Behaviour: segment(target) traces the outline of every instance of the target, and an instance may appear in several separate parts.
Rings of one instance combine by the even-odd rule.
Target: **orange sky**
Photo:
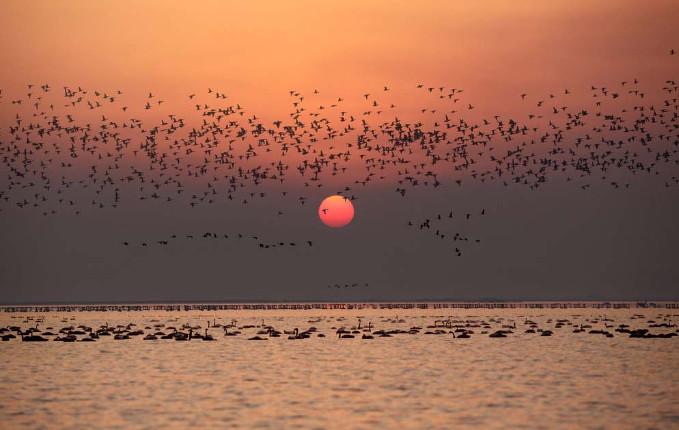
[[[673,164],[652,160],[669,144],[667,124],[645,124],[631,131],[606,128],[625,108],[633,126],[643,112],[629,107],[658,105],[665,79],[679,80],[679,36],[679,0],[660,0],[643,3],[624,0],[581,1],[563,0],[510,1],[394,0],[254,1],[1,0],[0,5],[0,135],[8,160],[0,170],[9,189],[5,253],[4,284],[14,288],[5,295],[13,300],[138,297],[152,285],[174,285],[181,294],[202,275],[207,289],[190,291],[195,297],[275,297],[264,286],[279,288],[281,278],[296,283],[302,272],[310,280],[296,291],[309,292],[346,277],[346,268],[397,297],[450,297],[449,280],[465,288],[454,297],[542,297],[623,297],[654,297],[674,297],[666,287],[677,272],[671,251],[678,233],[667,181],[676,174]],[[206,228],[221,231],[230,228],[288,238],[336,241],[325,250],[281,259],[233,251],[234,283],[247,288],[228,296],[209,291],[209,285],[224,285],[223,255],[210,248],[189,257],[187,267],[180,246],[175,259],[134,257],[138,255],[109,248],[127,237],[145,238]],[[476,211],[487,206],[497,221],[470,225],[469,234],[480,232],[489,252],[452,266],[447,241],[415,238],[415,229],[405,231],[407,219],[421,220],[435,213]],[[392,152],[379,152],[387,137],[362,131],[363,111],[370,108],[362,94],[371,93],[386,111],[379,121],[423,122],[422,132],[441,131],[463,119],[479,128],[452,129],[444,143],[431,143],[414,135]],[[197,143],[191,124],[172,134],[162,125],[157,145],[145,146],[155,127],[172,113],[195,123],[205,119],[194,103],[199,101],[223,108],[239,102],[248,114],[228,113],[239,121],[229,128],[230,140],[205,135]],[[273,132],[272,118],[291,123],[291,88],[305,94],[305,126],[277,142],[295,140],[296,147],[287,153],[261,148],[251,132],[239,142],[240,127],[262,122]],[[315,214],[322,197],[339,193],[356,197],[356,219],[346,235],[332,239]],[[310,136],[309,113],[340,98],[346,100],[333,112],[323,111],[336,129],[348,127],[337,118],[340,109],[356,115],[354,134],[321,142],[327,127]],[[443,108],[426,87],[464,88],[460,104]],[[624,140],[630,143],[590,150],[587,143],[576,148],[573,137],[590,132],[595,149],[601,139]],[[62,86],[88,89],[85,102],[64,108]],[[616,88],[621,97],[606,96],[598,119],[590,86]],[[109,137],[111,121],[126,126],[119,134],[133,143],[123,149]],[[97,89],[117,97],[100,109],[87,108]],[[32,123],[44,124],[57,116],[61,133],[42,136]],[[508,117],[536,131],[507,137]],[[645,98],[618,87],[636,78]],[[167,103],[144,110],[149,90]],[[558,184],[544,193],[526,194],[547,179]],[[642,149],[643,133],[666,134]],[[609,152],[619,161],[616,167],[597,163]],[[286,163],[285,175],[273,178],[274,162]],[[262,166],[268,169],[265,183],[251,171]],[[586,107],[592,115],[586,119],[568,120]],[[460,116],[433,128],[452,109]],[[215,100],[208,87],[227,94],[229,100]],[[217,165],[217,156],[227,152],[234,162]],[[251,144],[257,147],[258,157],[242,158]],[[371,149],[357,142],[360,133],[371,140]],[[131,118],[140,118],[145,125],[130,128]],[[453,156],[433,166],[436,154]],[[595,192],[575,194],[590,183]],[[477,133],[501,130],[491,139]],[[98,284],[102,295],[85,294]],[[26,84],[36,84],[29,100]],[[559,182],[572,180],[572,192]],[[297,297],[325,297],[301,292]],[[438,113],[419,113],[437,106]],[[432,289],[419,282],[432,279]],[[54,91],[40,91],[47,82]],[[21,120],[21,131],[10,130]]]
[[[670,48],[679,48],[679,8],[674,0],[645,3],[615,0],[595,2],[551,1],[355,1],[199,1],[74,1],[9,1],[3,1],[0,16],[1,87],[6,91],[29,82],[107,89],[121,88],[128,94],[144,94],[150,89],[170,100],[211,87],[219,89],[256,112],[288,112],[287,90],[295,88],[306,93],[317,87],[328,100],[340,95],[349,101],[388,85],[398,92],[400,109],[416,109],[408,94],[416,82],[465,88],[467,97],[491,110],[502,109],[519,94],[553,91],[567,85],[575,88],[639,77],[644,82],[666,80],[672,61],[668,54]]]
[[[146,1],[142,2],[101,1],[93,2],[5,1],[0,16],[0,48],[3,58],[0,81],[6,99],[0,106],[3,123],[13,120],[17,108],[5,101],[26,95],[26,84],[50,83],[57,98],[63,85],[110,92],[122,89],[119,104],[131,107],[124,115],[116,104],[114,112],[78,111],[80,121],[102,116],[141,117],[146,123],[166,119],[169,112],[189,117],[195,114],[194,103],[186,97],[193,92],[211,104],[216,101],[205,93],[208,87],[229,95],[224,105],[240,103],[247,112],[265,120],[284,118],[292,110],[289,89],[299,90],[305,97],[305,106],[309,111],[344,98],[343,104],[327,116],[337,119],[339,109],[358,115],[371,107],[362,94],[369,93],[379,100],[385,122],[393,118],[422,120],[421,108],[442,107],[437,97],[415,88],[418,82],[431,87],[464,88],[458,110],[466,120],[476,121],[497,114],[523,118],[535,109],[535,101],[569,87],[572,92],[567,104],[592,103],[590,85],[613,86],[638,77],[642,86],[658,91],[665,79],[676,79],[676,58],[669,55],[670,49],[679,49],[679,9],[674,1],[656,1],[639,9],[637,3],[617,0],[597,2],[547,1],[516,2],[406,1],[383,0],[354,2],[338,1],[281,1],[225,2]],[[146,112],[143,107],[149,90],[167,103]],[[327,142],[322,145],[339,148],[344,142]],[[521,93],[528,93],[531,103],[522,103]],[[474,111],[465,110],[469,102],[476,106]],[[363,179],[364,169],[355,176]],[[644,99],[651,104],[654,95]]]

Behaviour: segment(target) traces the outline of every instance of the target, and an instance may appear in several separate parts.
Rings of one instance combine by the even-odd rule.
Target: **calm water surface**
[[[225,325],[234,321],[236,327],[270,325],[281,331],[314,326],[328,337],[291,340],[285,335],[265,341],[248,341],[261,327],[242,328],[239,336],[224,337],[221,326],[209,331],[218,341],[142,341],[143,336],[117,341],[110,336],[91,342],[23,342],[18,338],[0,344],[0,428],[56,429],[61,428],[113,429],[120,428],[304,428],[612,428],[679,428],[679,336],[667,339],[634,339],[612,330],[623,322],[634,328],[648,328],[648,320],[679,322],[679,316],[665,310],[606,310],[606,321],[602,321],[602,310],[515,310],[463,311],[421,310],[399,311],[398,320],[393,310],[327,311],[150,312],[14,314],[0,314],[0,326],[32,327],[41,317],[40,330],[57,332],[64,326],[136,325],[146,333],[187,324],[201,327],[202,334],[209,320]],[[399,334],[389,337],[338,339],[336,329],[357,327],[359,317],[374,330],[423,327],[419,334]],[[493,328],[473,327],[470,339],[453,338],[448,327],[442,335],[424,335],[443,319],[454,319],[459,326],[485,320]],[[586,324],[615,333],[614,337],[572,331],[577,325]],[[538,328],[554,330],[551,337],[526,332],[526,318],[537,323]],[[517,328],[505,338],[489,338],[488,334],[515,323]],[[649,329],[654,332],[675,332],[677,327]],[[557,318],[569,320],[560,328],[555,328]]]

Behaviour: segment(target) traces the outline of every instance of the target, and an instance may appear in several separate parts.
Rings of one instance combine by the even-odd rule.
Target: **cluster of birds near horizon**
[[[180,324],[178,318],[169,319],[164,322],[158,319],[151,319],[144,323],[109,324],[105,322],[97,327],[74,323],[75,317],[61,319],[62,327],[47,326],[43,331],[40,326],[45,320],[41,317],[19,317],[27,328],[16,325],[0,327],[0,340],[7,341],[18,339],[23,341],[38,342],[51,340],[65,342],[93,342],[106,338],[118,340],[142,339],[148,341],[164,340],[185,341],[197,340],[210,341],[217,340],[215,332],[226,338],[236,337],[259,341],[283,337],[291,340],[327,337],[319,325],[329,329],[336,338],[369,340],[407,335],[443,335],[458,339],[467,339],[473,336],[486,336],[492,338],[506,338],[512,336],[554,336],[568,333],[597,335],[606,337],[625,336],[632,338],[670,338],[679,336],[679,328],[675,320],[679,315],[661,314],[656,318],[649,318],[642,314],[635,314],[619,323],[609,316],[584,317],[580,315],[572,315],[567,318],[549,318],[539,322],[539,317],[520,316],[513,318],[498,316],[462,318],[451,316],[426,317],[376,317],[385,328],[379,328],[365,317],[357,317],[354,323],[349,324],[347,317],[315,317],[307,320],[309,326],[301,330],[297,327],[284,329],[276,327],[263,319],[242,323],[235,319],[226,320],[214,318],[202,322],[187,322]],[[282,322],[285,318],[279,317],[277,321]]]
[[[346,283],[342,284],[336,283],[327,285],[327,288],[337,288],[335,289],[344,288],[353,288],[362,287],[364,288],[369,286],[369,283],[363,283],[355,282],[353,283]]]
[[[10,97],[0,89],[0,110],[11,115],[0,131],[0,170],[5,178],[0,188],[0,211],[34,209],[47,216],[63,213],[79,215],[85,209],[116,209],[128,200],[187,205],[190,209],[227,201],[244,208],[261,199],[286,199],[293,204],[306,205],[312,192],[331,182],[345,184],[332,191],[353,201],[371,184],[391,184],[395,193],[405,198],[420,188],[451,189],[473,182],[538,189],[559,178],[586,191],[597,184],[625,190],[643,176],[655,178],[659,186],[679,188],[679,83],[670,78],[657,90],[644,89],[638,79],[633,78],[609,86],[595,85],[583,90],[563,89],[547,95],[517,94],[518,117],[480,116],[461,88],[415,84],[423,100],[415,119],[405,120],[389,97],[393,90],[388,86],[358,97],[359,110],[351,111],[343,97],[324,98],[318,89],[306,94],[296,90],[289,90],[291,111],[283,118],[266,121],[229,98],[228,93],[209,88],[202,94],[186,94],[190,109],[172,114],[164,100],[152,92],[130,106],[122,90],[105,91],[66,86],[56,89],[48,84],[28,84],[19,96]],[[467,235],[430,226],[442,218],[440,214],[421,221],[407,221],[412,230],[434,234],[437,239],[452,241],[455,255],[462,256],[461,242],[469,241]],[[312,242],[300,240],[266,240],[255,234],[244,235],[262,249],[294,247]],[[120,240],[127,246],[169,245],[173,240],[193,238],[188,233],[160,239]],[[275,208],[275,217],[286,214],[273,200],[266,207]],[[206,234],[193,237],[208,240],[228,237]]]

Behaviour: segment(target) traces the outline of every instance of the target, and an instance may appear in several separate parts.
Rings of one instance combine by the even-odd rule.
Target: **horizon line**
[[[567,300],[559,299],[511,299],[485,298],[483,299],[421,299],[399,300],[379,300],[375,299],[359,300],[287,300],[239,299],[226,301],[216,300],[183,301],[179,300],[153,301],[148,300],[132,301],[84,301],[78,302],[56,301],[34,302],[0,302],[0,308],[20,307],[97,306],[177,306],[250,305],[303,305],[307,304],[314,305],[357,305],[364,304],[368,305],[427,304],[533,304],[651,304],[658,303],[669,304],[674,303],[679,304],[679,299],[571,299]]]

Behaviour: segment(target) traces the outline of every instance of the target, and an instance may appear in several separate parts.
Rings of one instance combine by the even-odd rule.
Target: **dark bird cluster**
[[[336,283],[327,285],[327,288],[334,288],[338,289],[343,288],[364,288],[369,286],[369,284],[367,283],[359,283],[353,282],[355,283],[346,283],[342,284]]]
[[[110,324],[106,321],[95,324],[75,323],[75,317],[61,319],[61,328],[50,325],[43,330],[39,327],[45,324],[45,318],[26,317],[21,323],[29,325],[25,328],[15,325],[0,327],[0,339],[5,342],[19,339],[24,342],[36,342],[57,341],[62,342],[129,341],[136,339],[147,341],[215,341],[219,338],[209,332],[221,332],[225,339],[240,338],[246,340],[267,340],[285,335],[290,340],[317,338],[327,338],[323,331],[333,331],[338,340],[358,338],[364,340],[419,335],[436,335],[452,339],[469,339],[475,336],[485,336],[491,338],[561,336],[572,341],[585,334],[612,338],[618,336],[634,339],[667,339],[679,337],[679,330],[675,315],[663,314],[650,318],[642,314],[635,314],[629,318],[619,318],[617,322],[613,317],[605,315],[593,317],[573,315],[556,318],[550,317],[546,318],[523,316],[511,317],[499,315],[491,315],[485,318],[477,317],[435,316],[414,315],[391,318],[381,317],[379,321],[380,327],[373,325],[372,320],[364,324],[365,317],[356,317],[356,323],[348,325],[344,316],[320,316],[308,320],[307,324],[314,324],[301,331],[298,327],[281,328],[258,318],[244,323],[232,318],[212,318],[200,321],[189,321],[179,324],[179,318],[172,318],[162,322],[158,319]]]

